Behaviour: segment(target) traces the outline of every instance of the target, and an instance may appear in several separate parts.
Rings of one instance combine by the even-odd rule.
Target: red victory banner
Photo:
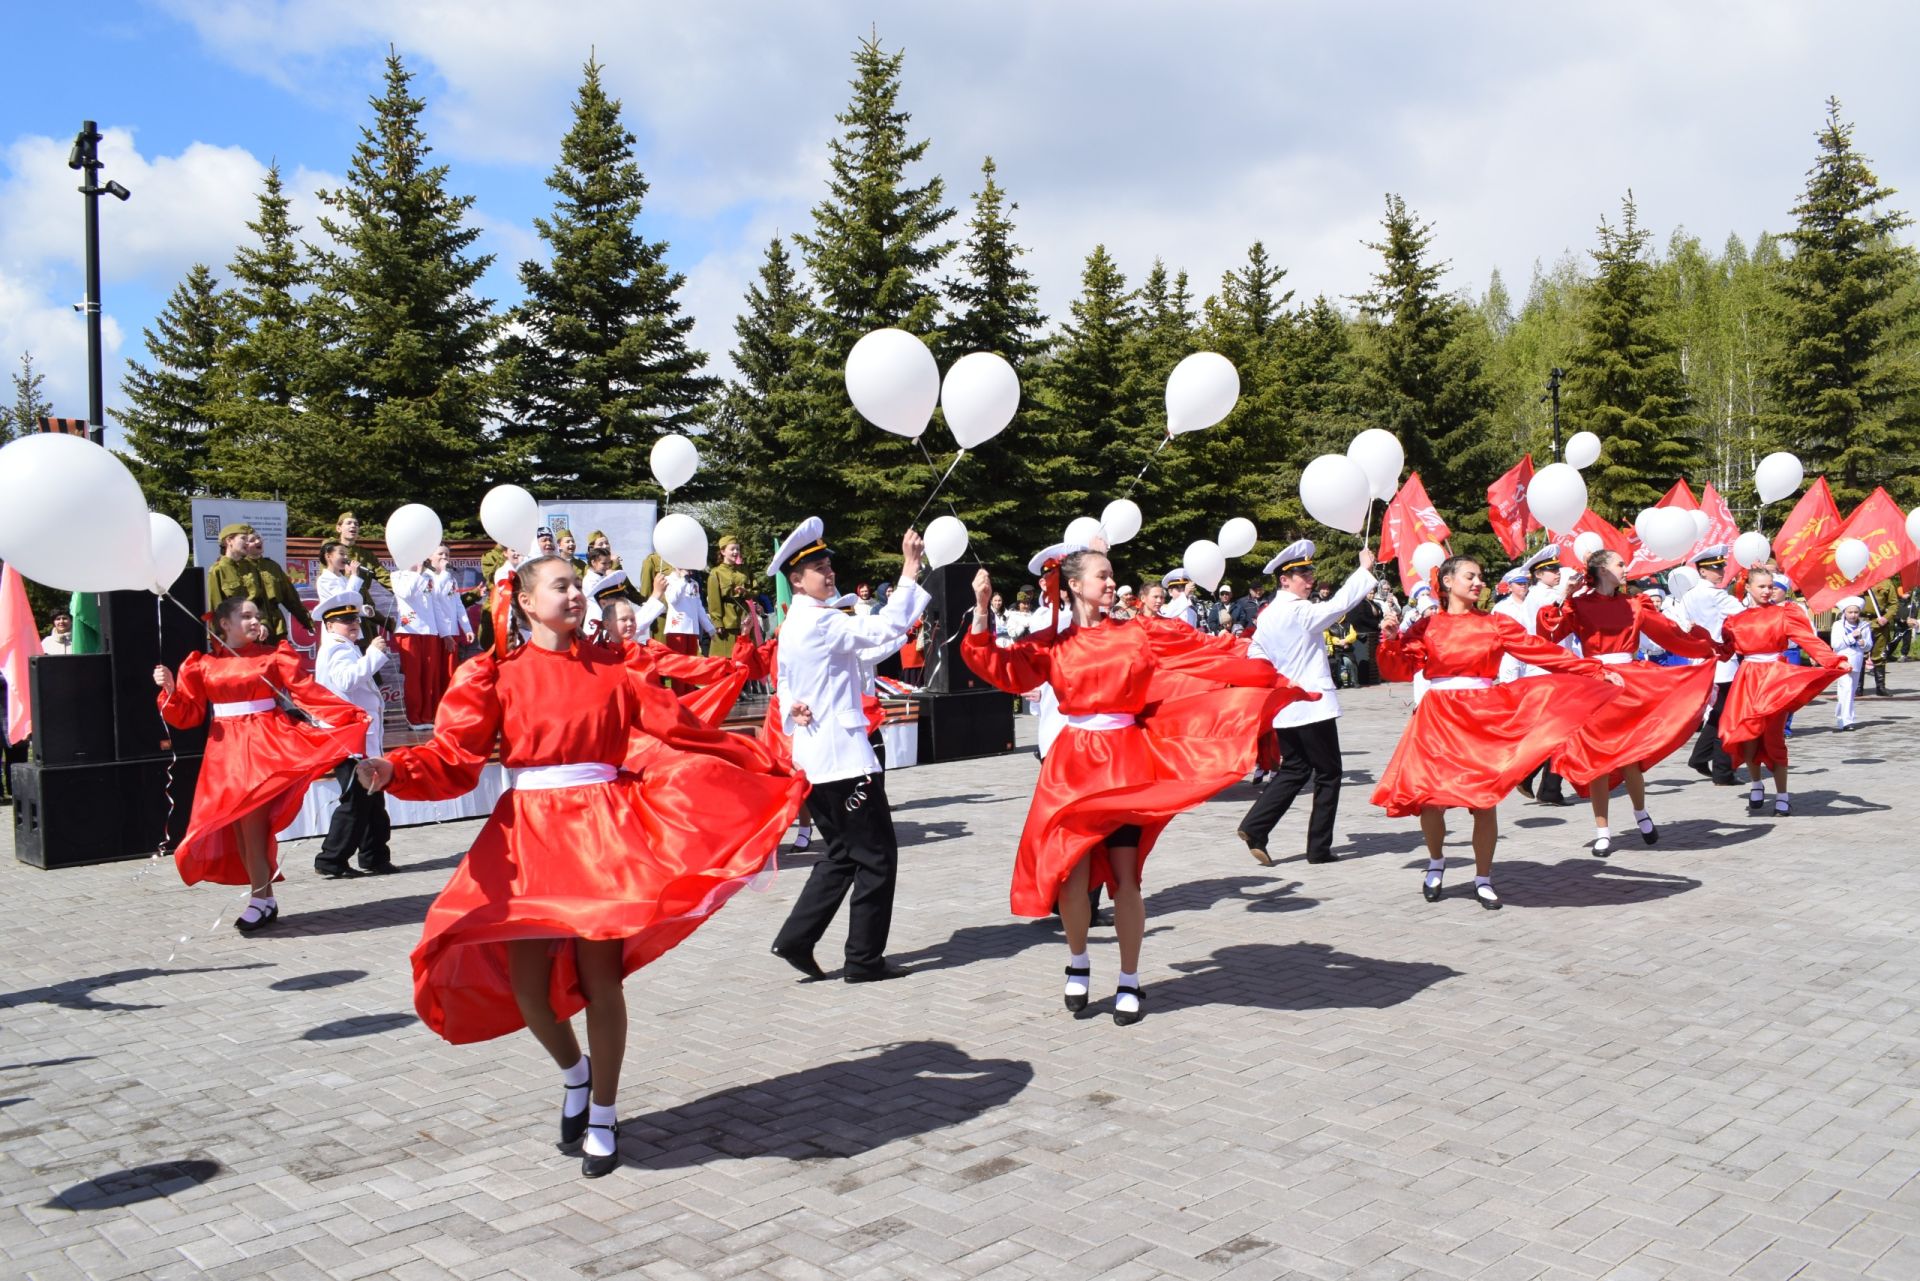
[[[1526,550],[1526,534],[1542,527],[1534,518],[1526,501],[1527,489],[1535,470],[1529,453],[1521,461],[1495,481],[1487,490],[1491,526],[1507,555],[1518,560]]]
[[[1382,562],[1399,557],[1403,590],[1410,593],[1419,580],[1412,570],[1412,555],[1419,546],[1428,543],[1444,544],[1452,532],[1439,515],[1427,494],[1418,472],[1412,472],[1388,505],[1382,520],[1378,557]]]
[[[1789,515],[1773,541],[1776,563],[1804,594],[1811,597],[1824,586],[1825,573],[1833,568],[1830,556],[1825,558],[1823,567],[1821,554],[1839,537],[1840,516],[1825,476],[1821,476],[1810,486]]]
[[[1554,538],[1561,565],[1569,567],[1581,566],[1584,562],[1575,555],[1575,543],[1581,534],[1591,532],[1599,536],[1604,547],[1619,554],[1626,560],[1632,560],[1633,548],[1628,535],[1588,509],[1584,511],[1571,530]]]
[[[1808,591],[1807,608],[1816,614],[1832,608],[1837,601],[1849,595],[1864,594],[1873,586],[1894,577],[1920,554],[1905,532],[1905,514],[1883,489],[1877,488],[1848,518],[1836,537],[1818,552],[1819,580],[1816,591]],[[1834,564],[1834,549],[1840,541],[1851,538],[1864,542],[1871,556],[1865,572],[1849,581]],[[1797,585],[1801,577],[1793,575]]]

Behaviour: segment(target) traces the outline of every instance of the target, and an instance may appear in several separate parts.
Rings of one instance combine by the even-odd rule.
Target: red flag
[[[1809,611],[1816,614],[1833,607],[1836,602],[1849,595],[1863,594],[1871,587],[1895,576],[1920,553],[1905,533],[1905,514],[1883,489],[1877,488],[1848,518],[1834,539],[1819,551],[1818,556],[1801,562],[1809,581],[1817,568],[1820,577],[1813,591],[1804,586]],[[1834,564],[1834,548],[1842,539],[1860,539],[1869,548],[1870,558],[1866,571],[1849,581]],[[1804,581],[1800,575],[1789,573],[1798,586]]]
[[[1631,559],[1632,547],[1626,535],[1614,526],[1588,509],[1582,513],[1571,531],[1553,538],[1559,549],[1559,560],[1563,566],[1573,566],[1583,563],[1573,550],[1580,534],[1590,532],[1599,536],[1604,547],[1617,553],[1624,559]]]
[[[1693,551],[1697,553],[1706,547],[1723,544],[1729,546],[1736,540],[1740,532],[1737,521],[1723,497],[1718,492],[1710,482],[1703,490],[1700,509],[1710,518],[1707,531]]]
[[[1530,453],[1487,488],[1491,526],[1507,555],[1518,560],[1526,550],[1526,534],[1542,527],[1534,518],[1526,501],[1527,488],[1535,471]]]
[[[1823,585],[1826,573],[1833,568],[1829,557],[1822,561],[1821,552],[1839,537],[1840,516],[1825,476],[1820,476],[1796,505],[1773,540],[1776,561],[1782,571],[1810,598]]]
[[[1409,593],[1419,580],[1412,572],[1412,555],[1419,546],[1428,543],[1444,544],[1452,532],[1440,517],[1426,492],[1417,472],[1412,472],[1389,504],[1382,519],[1379,558],[1384,561],[1399,557],[1403,589]]]
[[[4,676],[7,690],[8,744],[18,743],[32,732],[32,719],[29,692],[29,659],[42,653],[40,638],[25,591],[24,581],[10,564],[0,568],[0,676]]]

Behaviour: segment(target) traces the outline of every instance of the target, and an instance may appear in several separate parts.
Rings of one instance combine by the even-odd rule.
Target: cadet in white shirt
[[[1491,607],[1491,612],[1508,616],[1530,631],[1531,612],[1527,607],[1525,599],[1532,585],[1531,575],[1525,565],[1510,568],[1499,580],[1500,599]],[[1497,680],[1502,684],[1519,678],[1524,665],[1509,655],[1502,653]]]
[[[1360,549],[1357,569],[1327,601],[1309,600],[1315,585],[1314,542],[1302,539],[1285,548],[1262,571],[1274,575],[1278,590],[1258,617],[1248,656],[1265,660],[1300,688],[1321,693],[1317,701],[1294,701],[1281,708],[1272,721],[1282,749],[1281,765],[1240,823],[1238,833],[1257,862],[1272,867],[1267,848],[1269,836],[1302,788],[1311,780],[1314,795],[1305,848],[1309,864],[1335,862],[1332,845],[1342,778],[1341,747],[1336,723],[1340,710],[1327,658],[1326,631],[1360,603],[1378,584],[1371,571],[1376,560],[1369,549]]]
[[[1529,557],[1523,566],[1532,576],[1533,583],[1523,598],[1521,615],[1515,617],[1530,634],[1538,635],[1537,614],[1545,605],[1562,603],[1568,593],[1556,544],[1550,543]],[[1518,792],[1530,798],[1536,797],[1541,804],[1557,806],[1567,804],[1563,779],[1551,769],[1554,761],[1550,758],[1517,786]],[[1516,664],[1517,678],[1530,678],[1545,675],[1544,669],[1525,664]],[[1571,652],[1580,652],[1577,639],[1570,636],[1559,644]],[[1506,670],[1503,659],[1502,680]]]
[[[1700,583],[1687,591],[1677,604],[1689,621],[1705,630],[1716,641],[1724,640],[1723,625],[1726,618],[1745,609],[1745,605],[1731,596],[1724,588],[1728,549],[1725,544],[1707,547],[1694,555],[1689,562],[1699,575]],[[1695,771],[1710,778],[1716,785],[1735,786],[1739,782],[1732,760],[1721,743],[1719,731],[1721,716],[1727,694],[1738,667],[1738,658],[1716,662],[1714,696],[1704,725],[1687,762]]]
[[[1183,568],[1170,573],[1161,581],[1168,597],[1158,611],[1161,617],[1176,619],[1196,628],[1199,624],[1199,618],[1191,599],[1192,579],[1188,572]]]
[[[1847,659],[1851,672],[1835,684],[1838,700],[1835,713],[1835,725],[1841,731],[1851,731],[1855,723],[1855,701],[1861,687],[1864,673],[1871,666],[1872,629],[1862,616],[1864,603],[1858,596],[1844,598],[1837,606],[1839,612],[1831,628],[1830,645],[1834,652]]]
[[[790,534],[775,554],[768,575],[786,574],[794,596],[779,634],[776,699],[795,765],[811,783],[807,806],[827,845],[770,950],[811,979],[825,976],[812,952],[851,890],[843,979],[848,982],[878,981],[904,974],[885,961],[897,872],[898,848],[882,772],[870,741],[863,701],[862,654],[905,638],[926,608],[929,596],[916,585],[924,545],[912,529],[904,535],[902,579],[885,604],[864,617],[833,608],[839,594],[821,519],[811,516]]]
[[[369,714],[365,751],[368,758],[382,755],[384,703],[373,676],[388,662],[387,641],[377,635],[362,653],[359,645],[363,598],[356,592],[342,592],[321,600],[314,612],[321,629],[314,679],[321,685]],[[355,776],[355,760],[343,761],[333,772],[341,797],[315,860],[315,872],[332,879],[356,877],[364,873],[379,874],[394,872],[390,847],[390,825],[384,792],[369,792]],[[357,855],[359,870],[350,864]]]

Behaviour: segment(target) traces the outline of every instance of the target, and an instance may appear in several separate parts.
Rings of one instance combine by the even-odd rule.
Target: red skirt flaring
[[[1136,825],[1142,830],[1138,853],[1142,865],[1171,819],[1240,781],[1253,765],[1258,737],[1279,709],[1299,694],[1291,689],[1230,687],[1168,700],[1149,708],[1136,727],[1107,731],[1064,728],[1044,760],[1020,841],[1010,892],[1011,912],[1034,919],[1052,914],[1060,888],[1081,860],[1091,855],[1090,883],[1111,889],[1114,881],[1104,848],[1108,835],[1121,826]]]
[[[1844,672],[1833,668],[1800,666],[1783,660],[1768,662],[1742,661],[1728,690],[1720,721],[1720,742],[1737,764],[1744,759],[1745,744],[1756,741],[1760,744],[1759,761],[1763,768],[1788,765],[1788,750],[1784,730],[1788,716],[1810,703]]]
[[[1597,710],[1554,755],[1554,771],[1574,784],[1580,795],[1587,796],[1593,783],[1603,779],[1609,791],[1623,780],[1625,766],[1636,765],[1644,772],[1698,735],[1704,711],[1713,694],[1713,664],[1665,666],[1638,661],[1608,667],[1625,682],[1615,698]]]
[[[184,884],[204,882],[238,886],[250,885],[233,824],[264,807],[268,816],[268,855],[279,880],[277,834],[297,817],[308,787],[346,759],[364,751],[367,721],[363,712],[351,720],[338,713],[343,723],[331,729],[295,720],[278,710],[209,720],[205,753],[194,794],[190,825],[173,857]]]
[[[622,976],[630,974],[673,948],[757,874],[767,869],[807,790],[804,778],[746,771],[722,758],[663,747],[647,754],[644,775],[623,773],[610,783],[556,789],[507,791],[427,916],[422,939],[412,953],[416,1009],[427,1026],[453,1044],[470,1043],[505,1035],[525,1026],[509,983],[508,942],[550,939],[553,961],[549,1003],[562,1020],[584,1008],[572,941],[623,940]]]
[[[1619,692],[1619,688],[1598,679],[1552,673],[1479,689],[1429,689],[1417,706],[1371,798],[1392,817],[1415,816],[1426,807],[1491,809]]]

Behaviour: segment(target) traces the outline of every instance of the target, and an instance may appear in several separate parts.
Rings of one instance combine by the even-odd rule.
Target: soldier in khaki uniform
[[[346,511],[341,514],[336,525],[336,539],[346,548],[350,563],[356,563],[361,567],[363,581],[370,580],[378,582],[391,593],[392,587],[391,574],[374,554],[360,546],[358,542],[360,523],[354,512]]]
[[[743,555],[740,539],[728,534],[719,543],[720,563],[709,572],[706,593],[707,611],[716,630],[710,646],[711,656],[730,656],[748,618],[748,579],[742,567]]]
[[[677,572],[673,566],[669,564],[656,552],[650,552],[644,557],[638,577],[629,573],[629,582],[651,584],[660,575],[672,575]],[[660,641],[666,634],[666,617],[664,613],[653,623],[650,633],[653,640]]]
[[[243,597],[254,602],[274,644],[286,638],[287,628],[283,607],[310,630],[316,627],[283,567],[263,554],[263,541],[249,524],[235,523],[224,527],[219,534],[223,557],[208,571],[208,604],[210,611],[228,598]]]

